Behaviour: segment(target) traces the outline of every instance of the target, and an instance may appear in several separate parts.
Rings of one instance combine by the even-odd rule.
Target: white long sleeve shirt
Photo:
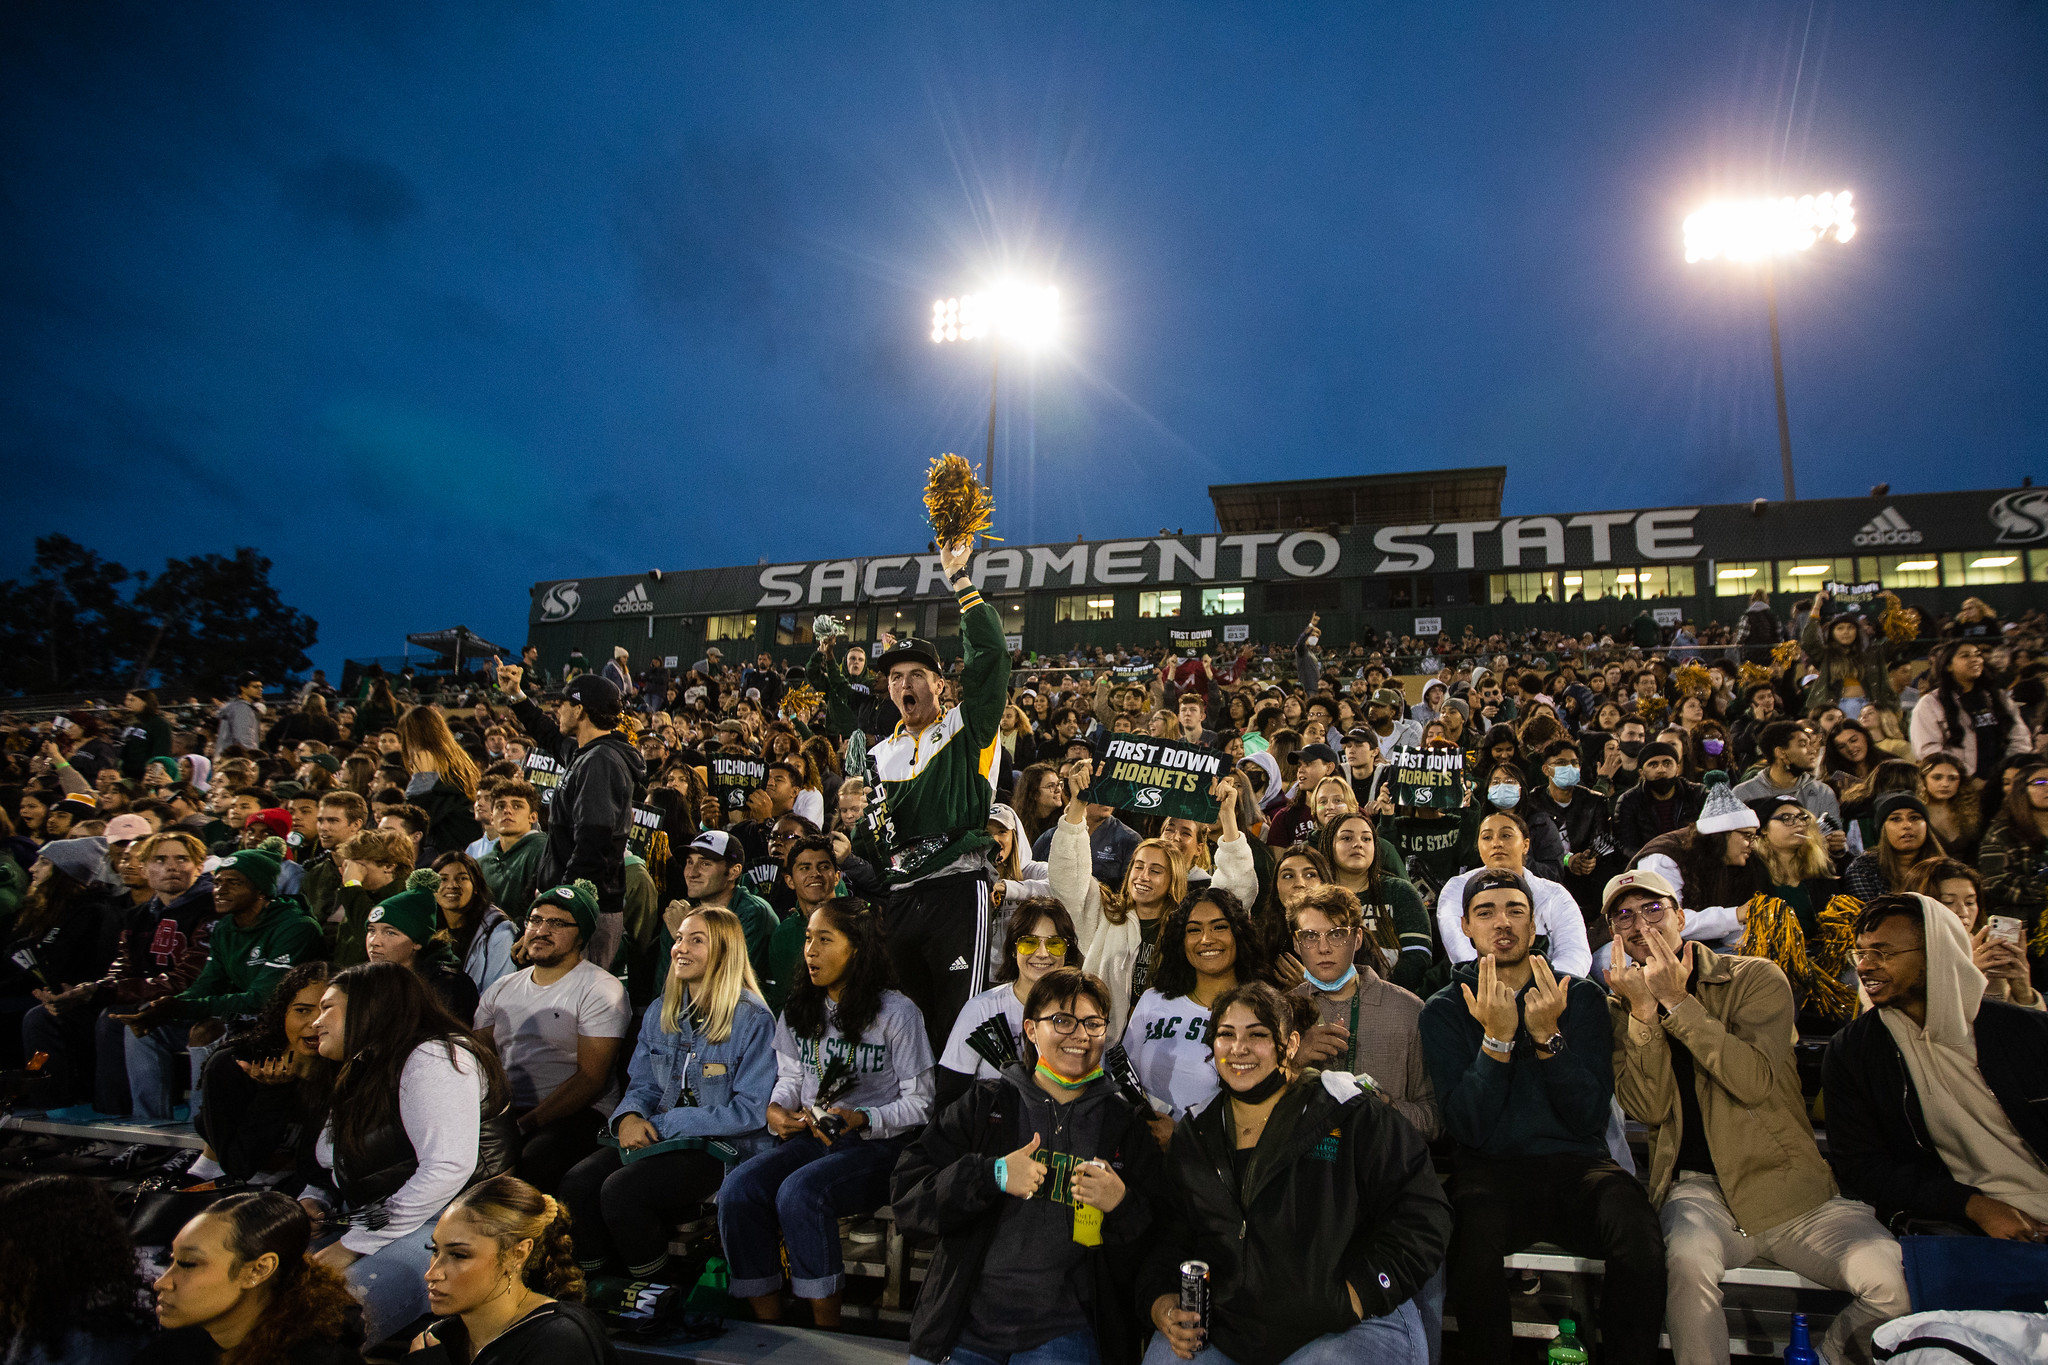
[[[388,1222],[381,1228],[353,1227],[340,1239],[343,1246],[364,1256],[416,1231],[438,1215],[462,1191],[477,1165],[484,1083],[481,1067],[469,1050],[436,1040],[420,1044],[409,1056],[401,1072],[398,1101],[400,1120],[418,1161],[412,1177],[384,1201]],[[316,1141],[315,1160],[330,1172],[335,1165],[331,1121]]]
[[[821,1073],[836,1058],[844,1057],[854,1065],[856,1079],[850,1091],[833,1102],[831,1107],[865,1110],[869,1119],[868,1136],[890,1137],[930,1121],[935,1092],[934,1063],[920,1010],[909,998],[894,990],[883,994],[879,1014],[857,1043],[850,1043],[840,1034],[833,1007],[828,1005],[822,1039],[798,1038],[791,1032],[785,1018],[778,1019],[773,1041],[778,1076],[770,1101],[792,1111],[806,1107],[817,1098]]]

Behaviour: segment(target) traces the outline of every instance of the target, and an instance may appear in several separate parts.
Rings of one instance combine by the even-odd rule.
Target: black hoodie
[[[1233,1171],[1234,1130],[1223,1095],[1177,1126],[1167,1154],[1168,1185],[1160,1204],[1163,1226],[1153,1239],[1140,1279],[1138,1305],[1144,1311],[1159,1295],[1177,1293],[1179,1263],[1186,1258],[1207,1261],[1213,1286],[1211,1344],[1240,1365],[1274,1365],[1318,1337],[1347,1330],[1362,1318],[1351,1310],[1346,1284],[1357,1292],[1367,1318],[1385,1316],[1415,1295],[1442,1265],[1451,1230],[1451,1208],[1419,1132],[1391,1107],[1364,1092],[1350,1075],[1309,1071],[1292,1083],[1278,1101],[1247,1168],[1242,1194]]]
[[[589,880],[595,887],[601,913],[623,913],[625,885],[624,859],[634,804],[645,785],[646,767],[640,755],[619,730],[607,731],[582,746],[561,731],[530,699],[523,699],[512,708],[529,734],[566,769],[549,803],[547,842],[539,867],[539,887],[543,890],[580,879]]]

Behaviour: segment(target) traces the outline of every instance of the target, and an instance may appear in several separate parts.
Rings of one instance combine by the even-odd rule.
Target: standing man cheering
[[[942,711],[939,700],[943,672],[934,647],[915,638],[890,643],[873,664],[902,720],[891,735],[870,747],[868,758],[883,795],[881,843],[888,860],[886,934],[900,989],[920,1007],[935,1056],[941,1050],[966,999],[986,988],[993,841],[986,831],[993,794],[992,775],[1011,670],[1000,615],[984,602],[967,571],[972,540],[940,548],[939,558],[960,605],[964,663],[957,680],[959,703]],[[832,662],[828,640],[810,664],[809,675],[838,709],[853,702],[845,674]]]
[[[619,729],[622,701],[619,688],[601,676],[585,673],[568,682],[552,720],[521,691],[523,668],[497,663],[498,684],[527,733],[566,769],[551,801],[547,842],[538,867],[537,885],[557,886],[587,879],[594,888],[599,911],[597,928],[587,938],[585,957],[607,971],[623,936],[626,846],[636,796],[645,785],[645,764]]]

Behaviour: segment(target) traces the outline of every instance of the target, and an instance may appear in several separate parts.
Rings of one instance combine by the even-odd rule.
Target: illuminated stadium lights
[[[1853,193],[1845,190],[1812,195],[1711,203],[1684,219],[1685,260],[1689,263],[1718,259],[1738,263],[1763,263],[1786,501],[1796,500],[1772,261],[1778,257],[1795,255],[1832,236],[1839,243],[1848,243],[1858,231]]]
[[[1721,569],[1718,574],[1719,578],[1727,579],[1736,578],[1736,579],[1754,577],[1758,571],[1753,568],[1742,568],[1738,569]]]
[[[1828,573],[1832,567],[1828,565],[1819,565],[1815,566],[1799,566],[1784,570],[1789,576],[1816,576]]]
[[[1050,286],[1025,286],[1008,280],[984,292],[937,300],[933,303],[930,335],[934,345],[987,339],[990,343],[991,383],[986,455],[982,476],[992,495],[995,487],[995,439],[1000,350],[1004,341],[1030,352],[1050,344],[1057,336],[1059,317],[1059,290]]]
[[[1896,571],[1905,572],[1934,571],[1938,566],[1935,560],[1900,562],[1895,567]]]
[[[2008,566],[2016,562],[2017,556],[2009,555],[2005,556],[1991,556],[1979,558],[1972,561],[1970,567],[1977,568],[1996,568]]]
[[[1852,192],[1844,191],[1803,196],[1713,203],[1684,219],[1686,259],[1690,263],[1721,258],[1742,263],[1807,250],[1831,234],[1838,243],[1847,243],[1857,233]]]

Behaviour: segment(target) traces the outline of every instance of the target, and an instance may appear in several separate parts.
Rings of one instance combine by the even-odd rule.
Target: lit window
[[[749,613],[714,615],[707,618],[705,637],[706,641],[735,640],[751,640],[756,632],[756,615]]]
[[[2024,570],[2017,555],[2005,555],[1982,552],[1951,552],[1941,555],[1943,583],[1948,586],[1981,586],[2024,581]]]
[[[1733,562],[1723,561],[1716,567],[1714,593],[1722,597],[1745,596],[1756,590],[1770,591],[1773,587],[1773,578],[1770,564],[1766,562]],[[1818,588],[1818,580],[1788,580],[1788,586],[1792,591],[1800,581],[1810,581]],[[1646,584],[1645,595],[1649,595]]]
[[[1180,617],[1182,593],[1178,590],[1140,592],[1138,616],[1142,619],[1171,618]]]
[[[789,645],[811,643],[814,637],[811,616],[792,613],[782,613],[777,616],[776,641],[777,645]]]
[[[1083,594],[1057,597],[1055,601],[1054,622],[1112,620],[1115,616],[1114,597]]]
[[[1206,588],[1201,591],[1201,611],[1204,616],[1218,616],[1241,615],[1245,613],[1245,588],[1239,587]]]

